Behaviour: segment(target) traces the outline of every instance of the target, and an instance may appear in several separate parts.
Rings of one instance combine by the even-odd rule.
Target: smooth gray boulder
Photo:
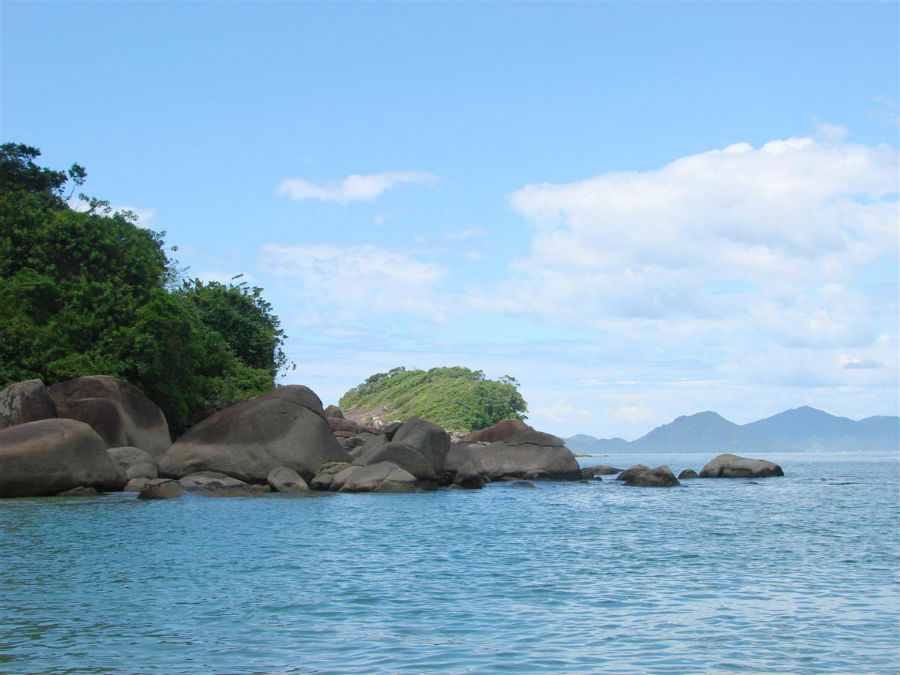
[[[110,457],[102,440],[89,425],[72,419],[45,419],[13,426],[0,430],[0,497],[17,497],[51,495],[80,486],[93,487],[101,491],[120,491],[126,482],[125,474]]]
[[[267,475],[267,484],[275,491],[285,493],[302,493],[309,492],[310,489],[306,481],[295,471],[289,468],[281,466],[274,469]]]
[[[56,408],[43,382],[39,379],[34,379],[9,385],[0,391],[0,429],[24,423],[57,417]]]
[[[699,477],[696,471],[692,469],[683,469],[678,475],[678,480],[691,479],[695,479]]]
[[[89,424],[100,436],[108,447],[134,446],[143,449],[158,460],[171,446],[168,424],[162,411],[137,387],[123,380],[103,375],[90,375],[53,385],[47,390],[55,405],[58,417],[75,419]]]
[[[343,413],[339,407],[335,405],[330,405],[324,409],[324,413],[327,418],[335,418],[344,419]]]
[[[564,446],[561,439],[538,432],[529,432],[519,436],[515,436],[486,445],[474,444],[469,446],[478,458],[489,477],[493,480],[507,476],[532,480],[582,480],[582,472],[572,452]]]
[[[218,412],[197,424],[175,442],[161,460],[160,473],[166,476],[179,477],[200,471],[213,471],[223,473],[249,483],[264,483],[272,470],[282,466],[294,470],[307,481],[314,477],[322,465],[331,462],[349,462],[351,458],[345,449],[341,447],[328,425],[318,396],[305,386],[291,385],[281,387]]]
[[[719,455],[705,465],[699,473],[699,478],[755,478],[784,476],[784,472],[780,466],[767,460],[745,458],[728,453]]]
[[[107,451],[112,459],[120,466],[125,473],[128,479],[141,478],[158,478],[158,461],[149,453],[139,448],[131,446],[125,446],[116,448],[109,448]]]
[[[664,465],[643,471],[638,470],[631,473],[628,477],[624,479],[624,484],[630,486],[653,487],[667,487],[676,486],[680,484],[678,480],[668,466]]]
[[[474,431],[463,436],[459,441],[463,443],[468,443],[485,442],[490,443],[503,440],[527,432],[533,432],[534,428],[519,420],[506,419],[486,428]]]
[[[528,481],[520,480],[514,480],[516,481],[507,482],[503,483],[502,487],[519,488],[536,489],[536,486],[532,483]]]
[[[391,443],[402,443],[414,449],[422,455],[431,466],[436,475],[443,471],[445,460],[450,447],[450,438],[448,433],[441,427],[421,418],[414,416],[405,422],[396,430],[391,438]]]
[[[162,478],[164,479],[151,479],[147,481],[139,491],[138,498],[145,500],[172,499],[183,496],[186,492],[179,482],[175,480]]]
[[[444,465],[444,483],[453,484],[466,489],[480,489],[491,480],[477,455],[470,446],[459,443],[451,443]]]
[[[402,468],[421,480],[434,481],[436,476],[433,466],[419,451],[403,443],[393,441],[361,453],[353,460],[353,464],[363,466],[377,464],[383,462],[390,462]]]
[[[635,464],[620,473],[615,480],[620,481],[625,481],[643,472],[649,471],[650,468],[641,464]]]
[[[334,482],[340,485],[339,492],[409,493],[418,491],[416,477],[400,467],[390,462],[380,462],[375,464],[364,466],[351,466],[338,473],[335,477]]]
[[[182,488],[191,493],[203,496],[220,497],[253,497],[260,496],[269,490],[268,486],[252,485],[224,474],[210,471],[201,471],[182,477],[178,481]]]

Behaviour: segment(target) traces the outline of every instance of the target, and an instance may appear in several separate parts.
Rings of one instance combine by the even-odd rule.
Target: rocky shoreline
[[[689,478],[754,478],[784,475],[781,467],[770,462],[722,454],[705,465],[699,473],[685,469],[677,478],[667,466],[652,468],[637,464],[625,470],[603,465],[580,468],[575,456],[560,438],[536,430],[518,420],[504,420],[494,426],[465,435],[449,432],[420,417],[378,426],[348,419],[336,406],[325,408],[315,392],[302,385],[285,386],[217,412],[200,422],[172,443],[164,414],[139,388],[111,376],[93,375],[46,387],[39,379],[16,383],[0,391],[0,498],[92,494],[120,491],[137,492],[142,499],[176,498],[188,493],[213,497],[255,497],[272,491],[297,494],[336,492],[412,493],[442,489],[479,489],[491,482],[504,481],[511,485],[528,486],[530,481],[587,481],[614,474],[627,486],[672,487]]]

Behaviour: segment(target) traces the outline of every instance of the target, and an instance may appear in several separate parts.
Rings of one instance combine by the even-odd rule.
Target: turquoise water
[[[836,454],[823,456],[773,455],[788,475],[781,479],[686,481],[680,489],[629,488],[610,480],[588,484],[540,483],[532,490],[492,485],[482,491],[449,491],[412,495],[343,495],[315,498],[211,499],[199,497],[143,503],[130,496],[0,500],[0,673],[131,673],[135,674],[288,673],[344,674],[645,673],[897,673],[900,668],[898,456]],[[583,464],[669,463],[673,469],[698,468],[709,456],[612,456],[581,460]]]

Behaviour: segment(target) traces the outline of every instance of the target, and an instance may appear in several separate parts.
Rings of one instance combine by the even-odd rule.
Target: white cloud
[[[354,201],[373,201],[386,191],[398,184],[415,184],[432,185],[439,179],[436,175],[425,172],[403,171],[405,172],[393,171],[367,175],[351,174],[339,182],[317,183],[301,178],[286,179],[279,184],[277,193],[298,201],[313,199],[342,203]]]
[[[645,172],[612,172],[574,183],[529,185],[511,194],[509,203],[535,227],[529,256],[514,263],[512,278],[482,301],[506,310],[601,326],[616,320],[657,320],[673,327],[712,321],[716,331],[760,333],[783,344],[860,345],[875,338],[873,316],[884,318],[888,309],[859,290],[850,290],[878,261],[896,265],[898,244],[898,151],[886,145],[872,147],[847,143],[843,128],[821,125],[819,138],[792,138],[770,142],[757,149],[745,143],[681,158],[659,169]]]
[[[318,317],[315,322],[344,321],[353,318],[358,319],[361,312],[401,312],[422,316],[439,321],[445,319],[445,309],[438,298],[436,288],[447,272],[435,263],[416,261],[408,252],[369,245],[347,246],[333,244],[299,245],[267,244],[261,248],[260,268],[269,274],[298,281],[292,288],[294,295],[306,301],[308,314]]]
[[[571,422],[590,417],[591,415],[590,411],[582,409],[578,409],[564,398],[560,398],[549,407],[539,407],[534,409],[532,413],[534,417],[539,419],[543,418],[556,423],[562,423]]]
[[[648,408],[638,405],[633,406],[622,406],[611,411],[615,416],[624,419],[630,424],[636,424],[647,423],[654,419],[654,412]]]
[[[139,208],[134,206],[110,204],[109,207],[111,213],[116,212],[130,212],[137,218],[136,223],[138,226],[146,229],[152,227],[157,215],[156,211],[151,208]],[[81,212],[86,212],[91,208],[88,202],[77,197],[69,198],[67,203],[71,209]]]

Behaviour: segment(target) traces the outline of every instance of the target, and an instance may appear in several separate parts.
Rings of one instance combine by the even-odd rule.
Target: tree
[[[385,405],[396,418],[405,419],[415,414],[451,430],[470,431],[488,427],[504,419],[526,419],[527,405],[518,390],[518,382],[513,377],[503,376],[497,381],[486,379],[482,371],[459,367],[434,368],[428,371],[400,368],[372,375],[366,381],[345,393],[339,403],[342,408],[363,408]]]
[[[40,378],[50,384],[88,374],[105,374],[121,377],[142,388],[163,410],[176,435],[215,410],[273,388],[278,370],[286,365],[281,328],[260,288],[189,281],[171,289],[175,269],[164,248],[163,235],[137,226],[132,214],[112,211],[106,202],[81,196],[90,208],[85,212],[70,209],[63,195],[84,183],[86,171],[75,163],[66,173],[37,166],[38,150],[26,145],[8,143],[0,146],[0,387],[25,379]]]

